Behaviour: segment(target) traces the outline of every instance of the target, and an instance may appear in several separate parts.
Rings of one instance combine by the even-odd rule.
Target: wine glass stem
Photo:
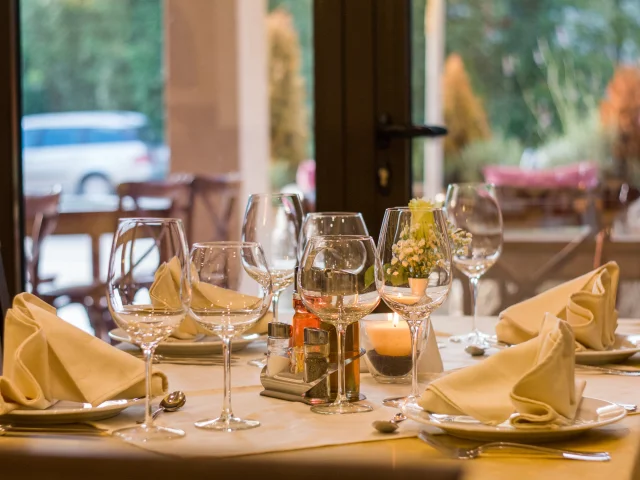
[[[412,361],[412,378],[411,397],[416,398],[420,396],[418,381],[418,348],[422,325],[427,324],[427,332],[428,334],[429,316],[423,322],[417,321],[418,322],[411,321],[409,324],[411,335]]]
[[[233,414],[231,404],[231,376],[230,372],[231,352],[231,337],[227,336],[222,337],[224,362],[224,391],[223,406],[220,419],[226,421],[233,417]]]
[[[278,322],[278,305],[279,301],[280,291],[278,291],[273,293],[272,298],[273,321],[274,322]]]
[[[345,350],[346,326],[343,324],[336,324],[338,355],[338,392],[334,404],[349,403],[346,395],[345,354]]]
[[[472,331],[475,335],[478,332],[476,324],[477,312],[477,307],[478,287],[479,277],[471,277],[469,281],[470,285],[472,304],[472,311],[473,315],[472,320]]]
[[[143,351],[145,362],[145,414],[144,425],[147,427],[151,427],[153,423],[151,399],[152,381],[152,366],[153,362],[154,348],[144,348]]]

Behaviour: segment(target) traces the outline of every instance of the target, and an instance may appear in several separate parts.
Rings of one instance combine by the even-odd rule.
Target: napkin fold
[[[455,415],[467,415],[489,425],[499,425],[509,419],[514,426],[524,428],[533,424],[568,424],[575,416],[586,382],[575,379],[574,363],[575,359],[574,338],[571,327],[564,321],[548,313],[544,318],[539,335],[533,339],[519,345],[505,349],[481,362],[438,379],[429,384],[419,401],[421,407],[432,413]]]
[[[619,268],[616,262],[609,262],[601,267],[575,279],[558,286],[520,303],[513,305],[500,313],[496,331],[498,340],[510,344],[522,343],[538,335],[544,314],[548,312],[569,323],[573,329],[579,349],[605,350],[614,344],[618,315],[615,307],[619,276]]]
[[[257,303],[262,302],[260,298],[243,294],[202,282],[192,282],[192,292],[191,307],[195,309],[211,307],[212,305],[236,309],[250,308]],[[168,262],[161,265],[157,270],[154,277],[154,281],[150,288],[149,293],[152,303],[156,306],[164,306],[170,308],[180,307],[181,303],[179,291],[182,272],[178,258],[174,257]],[[172,333],[173,337],[180,339],[189,339],[201,333],[207,335],[212,335],[199,325],[190,312],[177,329]],[[242,334],[246,335],[256,333],[261,334],[267,332],[267,326],[273,315],[268,311],[253,327]]]
[[[55,309],[32,294],[24,293],[15,296],[12,308],[8,310],[5,321],[5,338],[3,364],[3,374],[0,378],[0,414],[5,414],[21,406],[37,409],[46,409],[57,400],[64,400],[88,403],[96,406],[108,400],[141,397],[145,395],[145,363],[66,322],[57,316]],[[155,371],[152,380],[152,395],[159,395],[167,390],[168,384],[165,375]]]

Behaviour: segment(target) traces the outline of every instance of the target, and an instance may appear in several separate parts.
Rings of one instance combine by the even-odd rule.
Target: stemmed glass
[[[351,212],[315,212],[307,214],[302,224],[298,247],[298,258],[301,258],[309,238],[319,235],[369,235],[367,228],[361,213]]]
[[[141,347],[145,360],[146,397],[144,423],[138,426],[117,430],[114,434],[134,443],[175,438],[185,436],[184,430],[154,425],[151,413],[151,388],[152,360],[156,346],[178,327],[187,314],[191,298],[191,290],[188,266],[188,249],[181,220],[154,218],[120,219],[112,244],[107,281],[107,295],[109,308],[117,325],[128,333],[133,343]],[[169,268],[176,272],[173,276],[167,273]]]
[[[418,381],[419,338],[428,337],[431,313],[443,304],[449,293],[452,282],[451,250],[445,214],[441,208],[413,208],[400,207],[386,209],[378,244],[378,253],[383,271],[376,279],[382,298],[391,309],[407,322],[411,333],[412,357],[412,383],[411,392],[408,397],[385,399],[385,405],[398,406],[404,404],[415,403],[420,395]]]
[[[244,420],[234,416],[231,405],[231,386],[230,367],[232,338],[252,327],[268,310],[272,295],[271,276],[261,246],[254,242],[213,242],[194,244],[191,253],[193,295],[194,299],[190,310],[197,323],[206,331],[220,337],[223,343],[224,367],[224,392],[222,412],[218,418],[198,421],[194,425],[199,428],[230,432],[258,427],[260,423],[254,420]]]
[[[250,196],[245,213],[242,231],[242,240],[246,242],[255,242],[260,244],[263,250],[271,276],[273,287],[272,306],[274,322],[278,322],[278,303],[281,292],[294,282],[294,273],[297,262],[298,240],[303,217],[301,201],[297,194],[279,194],[254,194]]]
[[[381,274],[381,270],[374,242],[370,236],[336,235],[310,237],[301,259],[297,281],[301,298],[307,308],[325,322],[335,326],[338,340],[338,394],[333,404],[312,406],[311,411],[321,414],[342,414],[366,412],[372,410],[371,406],[351,403],[346,396],[345,379],[345,336],[348,325],[356,322],[373,311],[379,303],[380,297],[376,287],[375,276]]]
[[[460,342],[487,347],[490,336],[480,331],[476,325],[477,311],[478,285],[480,277],[494,265],[501,254],[503,241],[503,224],[501,210],[496,195],[494,186],[490,184],[467,183],[469,184],[452,184],[448,186],[445,205],[445,209],[449,220],[455,227],[470,234],[471,241],[467,248],[461,249],[454,249],[452,253],[453,262],[457,269],[469,278],[473,307],[472,333],[451,337],[449,341]]]

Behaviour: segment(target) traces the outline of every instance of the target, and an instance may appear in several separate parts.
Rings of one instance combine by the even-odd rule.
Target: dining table
[[[201,431],[191,425],[202,415],[217,416],[222,404],[223,368],[218,366],[159,364],[154,367],[168,375],[170,390],[182,390],[187,395],[187,405],[178,412],[160,414],[159,423],[185,429],[186,438],[134,446],[111,436],[88,438],[70,436],[15,438],[0,438],[0,476],[3,464],[13,453],[27,462],[53,458],[71,463],[84,457],[108,459],[112,462],[146,462],[164,458],[224,460],[234,459],[247,468],[252,465],[284,465],[304,471],[304,466],[330,464],[339,472],[363,472],[395,472],[399,478],[498,480],[553,478],[568,480],[610,479],[625,480],[640,477],[638,458],[640,451],[640,415],[629,414],[619,422],[589,431],[580,436],[548,444],[553,447],[587,451],[607,451],[612,456],[609,462],[596,462],[504,456],[483,457],[471,460],[449,459],[416,437],[421,429],[434,429],[409,420],[402,423],[396,433],[384,434],[374,431],[372,421],[391,419],[398,409],[382,406],[382,398],[409,393],[409,384],[386,385],[378,383],[367,373],[361,373],[361,391],[374,408],[373,412],[350,415],[321,416],[310,412],[308,405],[261,396],[260,369],[247,363],[265,352],[265,342],[261,339],[234,353],[235,360],[231,368],[234,411],[240,416],[259,420],[262,424],[258,429],[232,433]],[[577,369],[575,374],[587,382],[584,395],[622,404],[640,404],[640,377],[611,375]],[[470,330],[471,317],[434,315],[431,321],[438,338],[445,372],[484,361],[485,356],[473,357],[466,353],[462,344],[447,341],[449,336]],[[142,408],[134,405],[113,419],[97,422],[103,428],[116,428],[142,418]],[[640,334],[640,320],[619,320],[618,332],[631,335]],[[485,332],[494,332],[497,317],[479,317],[477,325]],[[640,360],[632,357],[626,364],[640,366]],[[496,354],[499,350],[490,349],[486,355]],[[419,477],[420,472],[430,472],[427,477]],[[265,478],[258,470],[255,478]]]

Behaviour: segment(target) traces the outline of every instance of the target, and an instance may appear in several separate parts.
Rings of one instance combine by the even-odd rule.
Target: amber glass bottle
[[[294,291],[293,298],[293,307],[295,311],[292,322],[292,340],[291,371],[294,373],[300,373],[304,371],[304,332],[305,328],[320,328],[320,319],[315,315],[309,312],[302,301],[297,291]]]
[[[356,401],[360,398],[360,358],[346,365],[345,370],[345,380],[346,394],[349,400]],[[345,342],[345,361],[358,355],[360,350],[359,336],[359,321],[347,326]],[[329,332],[329,338],[330,354],[329,361],[332,363],[337,363],[338,359],[337,332],[335,326],[321,321],[320,328]],[[338,387],[338,374],[336,372],[330,375],[330,386],[332,399],[337,395]]]

